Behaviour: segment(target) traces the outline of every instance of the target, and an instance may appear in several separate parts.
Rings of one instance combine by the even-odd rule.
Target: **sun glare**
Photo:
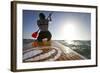
[[[73,39],[77,38],[77,29],[75,24],[73,23],[67,23],[63,26],[62,31],[62,35],[65,41],[66,40],[75,40]]]
[[[71,40],[67,40],[64,42],[68,42],[66,43],[71,44],[75,43]]]

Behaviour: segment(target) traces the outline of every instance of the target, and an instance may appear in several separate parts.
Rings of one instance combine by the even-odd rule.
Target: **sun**
[[[77,34],[77,29],[75,24],[73,23],[65,23],[65,24],[62,28],[62,35],[65,41],[66,40],[73,40],[77,38],[78,37]]]

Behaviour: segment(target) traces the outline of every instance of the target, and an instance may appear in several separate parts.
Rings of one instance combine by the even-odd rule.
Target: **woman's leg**
[[[50,32],[48,31],[46,32],[47,36],[46,36],[48,40],[49,41],[50,41],[52,36]]]
[[[42,42],[43,36],[42,37],[43,32],[40,32],[38,37],[37,40],[38,42]]]

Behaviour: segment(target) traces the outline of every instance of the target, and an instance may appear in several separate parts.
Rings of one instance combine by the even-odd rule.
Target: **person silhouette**
[[[45,13],[40,13],[39,16],[39,20],[37,20],[37,24],[39,28],[40,31],[38,36],[37,39],[38,42],[43,42],[43,39],[47,39],[47,41],[50,41],[52,36],[49,30],[48,29],[49,25],[49,21],[51,21],[51,14],[48,14],[50,15],[46,18],[44,14]]]

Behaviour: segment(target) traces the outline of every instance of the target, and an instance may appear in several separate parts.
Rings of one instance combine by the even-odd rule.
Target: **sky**
[[[52,40],[90,40],[91,38],[91,14],[89,13],[84,13],[80,12],[82,13],[76,12],[66,12],[54,11],[53,12],[53,13],[51,17],[52,19],[51,23],[50,21],[49,24],[49,31],[51,32],[52,36]],[[53,11],[50,11],[44,11],[28,10],[23,10],[23,39],[35,39],[31,37],[32,33],[38,30],[37,21],[39,18],[39,13],[41,13],[41,12],[45,14],[46,18],[49,14],[50,13]]]

